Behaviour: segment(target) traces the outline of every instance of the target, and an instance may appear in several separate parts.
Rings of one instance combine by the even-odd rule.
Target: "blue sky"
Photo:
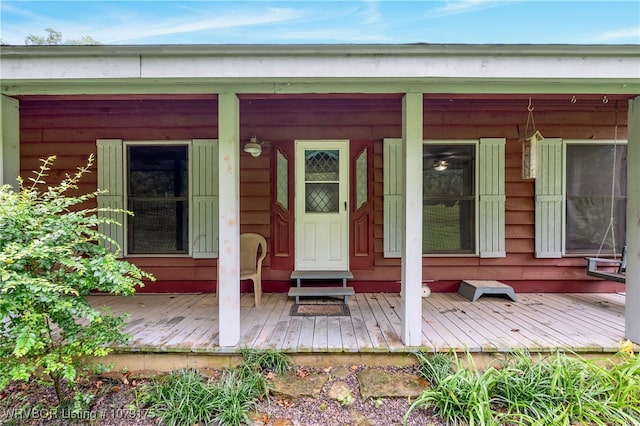
[[[65,40],[76,40],[88,35],[104,44],[239,44],[286,43],[300,44],[319,43],[425,43],[640,44],[640,0],[578,1],[507,0],[405,1],[386,0],[342,1],[217,1],[213,0],[169,1],[22,1],[0,0],[0,37],[4,43],[22,45],[28,34],[45,35],[44,28],[52,28],[62,33]]]

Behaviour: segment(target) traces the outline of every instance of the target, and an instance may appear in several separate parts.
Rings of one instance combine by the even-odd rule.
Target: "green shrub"
[[[446,354],[441,353],[427,354],[419,351],[416,355],[418,362],[418,371],[432,386],[436,385],[448,377],[454,374],[454,366],[450,357]]]
[[[228,371],[223,375],[223,379],[220,385],[217,389],[217,393],[215,401],[216,405],[216,419],[221,426],[231,425],[237,426],[243,423],[248,423],[248,411],[256,405],[258,399],[267,394],[268,390],[266,383],[259,373],[255,372],[247,375],[247,369],[239,369],[241,370]]]
[[[590,361],[574,354],[556,353],[536,361],[529,354],[522,352],[511,354],[496,368],[490,367],[480,373],[473,365],[466,369],[456,357],[455,368],[447,375],[444,361],[434,356],[419,356],[419,369],[432,384],[411,406],[407,415],[414,409],[431,407],[451,424],[488,425],[510,424],[533,425],[569,425],[583,424],[608,426],[615,425],[640,425],[640,357],[622,350],[613,361]]]
[[[196,370],[179,370],[168,376],[155,380],[152,384],[141,387],[137,391],[139,408],[142,406],[147,407],[150,415],[160,418],[167,426],[189,426],[197,424],[208,424],[215,420],[221,425],[238,425],[248,422],[248,411],[253,408],[259,399],[268,395],[268,383],[263,373],[272,371],[283,374],[291,364],[290,358],[283,353],[272,351],[260,351],[242,350],[243,362],[236,369],[224,371],[221,380],[217,382],[205,380]]]
[[[418,369],[421,373],[431,384],[411,406],[405,417],[405,420],[412,410],[418,407],[432,407],[445,419],[448,424],[457,424],[461,423],[473,425],[478,424],[482,425],[489,424],[491,416],[490,396],[495,385],[495,369],[490,368],[484,372],[478,371],[473,365],[471,354],[466,354],[471,368],[464,368],[460,360],[455,355],[453,361],[449,356],[442,354],[436,354],[430,355],[418,354]]]
[[[254,369],[260,372],[271,371],[280,375],[286,373],[292,364],[291,359],[284,353],[277,351],[264,350],[260,351],[254,350],[242,349],[241,354],[243,359],[242,368],[249,368]]]
[[[140,399],[138,403],[149,406],[148,414],[153,417],[160,418],[165,425],[170,426],[208,424],[214,420],[217,407],[217,387],[206,381],[194,370],[179,370],[166,376],[155,379],[153,383],[139,388]]]
[[[58,400],[62,402],[64,398],[62,387],[64,380],[73,388],[81,369],[82,360],[88,357],[104,356],[110,352],[106,345],[126,343],[128,337],[123,333],[124,317],[99,312],[89,305],[84,297],[92,291],[126,295],[133,294],[135,285],[142,285],[142,279],[154,279],[130,263],[119,260],[99,243],[108,239],[96,230],[99,223],[114,223],[108,219],[97,215],[98,209],[81,207],[96,198],[99,192],[80,195],[71,195],[83,175],[88,173],[93,161],[93,157],[72,176],[67,175],[58,186],[46,186],[45,177],[56,157],[46,159],[29,185],[18,178],[19,189],[15,191],[8,185],[0,186],[0,358],[0,390],[12,380],[29,380],[37,371],[53,381]]]

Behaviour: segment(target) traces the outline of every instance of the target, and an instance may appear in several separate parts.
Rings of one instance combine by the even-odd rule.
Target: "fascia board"
[[[196,78],[200,77],[211,78],[383,78],[428,78],[432,77],[455,78],[633,78],[640,79],[640,55],[636,58],[536,58],[530,57],[516,58],[494,57],[439,57],[429,58],[407,57],[394,59],[371,57],[318,57],[300,58],[290,57],[269,59],[239,58],[183,58],[178,65],[172,58],[154,57],[142,57],[140,75],[144,78]]]
[[[243,79],[247,78],[280,79],[302,78],[306,79],[375,78],[381,79],[412,78],[590,78],[613,79],[617,78],[640,79],[640,55],[636,57],[610,58],[558,57],[522,57],[518,58],[496,57],[435,57],[431,58],[407,57],[393,59],[377,57],[287,57],[267,58],[237,57],[164,57],[160,56],[124,57],[64,57],[4,58],[0,66],[2,81],[38,79],[82,79],[137,78],[143,79],[166,78],[212,78],[221,79],[228,78]]]
[[[371,78],[351,79],[325,79],[321,81],[305,79],[215,79],[204,78],[192,79],[138,79],[107,79],[25,80],[3,81],[0,87],[0,92],[9,96],[32,95],[92,95],[179,94],[213,94],[218,93],[263,94],[352,93],[404,93],[411,92],[465,94],[573,94],[640,95],[640,80],[618,79],[518,79],[438,78],[410,79],[406,78],[382,79]]]

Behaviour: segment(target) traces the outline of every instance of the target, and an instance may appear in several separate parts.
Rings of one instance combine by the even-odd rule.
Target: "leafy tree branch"
[[[94,291],[123,295],[133,295],[136,286],[143,286],[145,281],[155,279],[134,265],[120,259],[103,245],[108,238],[96,230],[99,224],[111,221],[97,213],[115,210],[79,207],[97,196],[101,191],[80,195],[69,195],[70,191],[77,190],[79,181],[89,170],[93,163],[92,155],[87,164],[55,186],[47,186],[46,179],[55,157],[44,160],[39,170],[26,182],[18,178],[19,189],[15,192],[10,185],[0,186],[0,359],[0,391],[12,380],[27,380],[36,375],[48,376],[53,382],[59,401],[63,402],[63,383],[68,383],[73,389],[77,376],[82,373],[81,364],[87,358],[108,355],[110,345],[127,343],[128,336],[123,332],[125,317],[95,310],[84,297]]]

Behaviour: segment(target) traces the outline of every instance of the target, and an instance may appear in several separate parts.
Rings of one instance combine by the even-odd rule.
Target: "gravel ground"
[[[34,381],[27,383],[12,383],[0,393],[0,425],[53,426],[83,425],[118,426],[124,425],[141,426],[160,425],[158,421],[145,415],[144,410],[132,413],[128,408],[135,400],[135,388],[140,385],[146,383],[149,379],[131,380],[121,380],[106,378],[93,378],[81,384],[83,390],[93,392],[96,396],[87,411],[75,416],[68,411],[62,410],[54,412],[51,407],[55,407],[56,397],[53,389],[50,385],[40,384]],[[357,378],[355,373],[365,367],[360,366],[345,378],[331,377],[324,387],[318,399],[304,398],[293,401],[271,397],[258,403],[255,413],[251,414],[252,424],[256,426],[267,425],[279,426],[318,425],[328,426],[337,425],[379,425],[390,426],[403,424],[403,418],[410,406],[407,398],[385,398],[363,401],[360,395]],[[407,420],[407,425],[418,426],[443,426],[447,424],[427,410],[415,409]],[[344,405],[328,396],[328,390],[337,379],[348,383],[354,402]]]
[[[256,410],[258,414],[262,413],[266,414],[266,423],[258,418],[254,425],[294,426],[321,425],[331,426],[356,425],[376,425],[387,426],[402,425],[410,404],[407,398],[385,398],[362,400],[357,378],[357,374],[364,366],[359,366],[351,369],[351,374],[344,378],[334,377],[328,372],[330,379],[324,386],[319,398],[303,398],[293,401],[281,400],[272,397],[268,400],[261,401]],[[448,424],[430,412],[420,409],[416,409],[411,412],[406,424],[410,426],[439,426]],[[343,404],[329,397],[329,390],[335,381],[342,381],[348,384],[353,400],[351,404]],[[387,367],[385,370],[412,372],[410,368]]]

